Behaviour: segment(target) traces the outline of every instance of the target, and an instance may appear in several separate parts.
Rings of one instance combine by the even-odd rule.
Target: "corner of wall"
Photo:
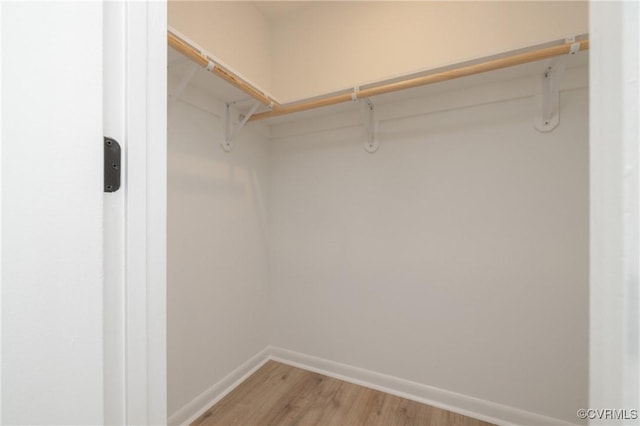
[[[189,425],[229,393],[250,376],[269,360],[269,346],[265,348],[249,359],[216,383],[172,414],[168,417],[167,424],[172,425]]]

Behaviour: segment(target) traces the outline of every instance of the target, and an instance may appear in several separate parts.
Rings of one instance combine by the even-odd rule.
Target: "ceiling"
[[[305,7],[313,2],[299,1],[252,1],[248,3],[252,3],[268,20],[275,20],[295,10]]]

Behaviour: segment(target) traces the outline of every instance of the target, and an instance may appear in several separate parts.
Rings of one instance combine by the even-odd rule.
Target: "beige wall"
[[[268,19],[252,5],[248,2],[216,1],[188,1],[170,0],[168,4],[168,17],[169,25],[182,33],[213,55],[222,62],[263,90],[269,92],[271,84],[270,32]]]
[[[308,97],[351,87],[355,85],[498,53],[558,39],[568,35],[588,32],[587,2],[315,2],[308,7],[300,9],[271,22],[272,66],[272,90],[283,102]]]
[[[588,10],[586,2],[313,2],[307,5],[268,19],[249,2],[172,2],[169,6],[169,23],[200,44],[282,102],[287,102],[347,88],[369,82],[551,41],[567,36],[588,32]]]

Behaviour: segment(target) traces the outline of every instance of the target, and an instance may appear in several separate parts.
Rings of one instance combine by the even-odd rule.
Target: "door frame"
[[[124,152],[126,175],[123,183],[124,195],[124,325],[123,336],[124,352],[125,424],[167,424],[166,309],[166,290],[167,180],[166,176],[167,150],[166,124],[167,120],[167,6],[166,1],[125,2],[124,111],[126,148]]]
[[[638,279],[640,270],[639,247],[639,196],[640,94],[640,32],[637,23],[640,18],[640,5],[636,2],[605,2],[591,1],[590,6],[590,236],[590,387],[589,407],[582,408],[636,409],[640,394],[640,375],[638,361],[640,334],[639,316],[640,304]],[[593,423],[602,423],[602,419],[589,417]]]

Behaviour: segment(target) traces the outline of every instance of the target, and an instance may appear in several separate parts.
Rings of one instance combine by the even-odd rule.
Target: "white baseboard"
[[[532,426],[563,425],[575,425],[568,422],[485,400],[457,393],[352,366],[313,356],[277,347],[269,346],[252,357],[215,384],[181,408],[168,418],[168,425],[187,425],[194,421],[213,405],[219,401],[269,360],[276,361],[373,389],[492,423],[505,426],[520,425]]]
[[[270,359],[307,370],[312,371],[352,383],[391,394],[499,425],[572,425],[572,423],[500,404],[418,383],[313,356],[276,347],[269,347],[268,351]]]
[[[269,348],[265,348],[245,362],[226,376],[171,415],[167,420],[167,424],[172,425],[187,425],[194,421],[203,414],[213,405],[219,401],[257,370],[269,360]]]

